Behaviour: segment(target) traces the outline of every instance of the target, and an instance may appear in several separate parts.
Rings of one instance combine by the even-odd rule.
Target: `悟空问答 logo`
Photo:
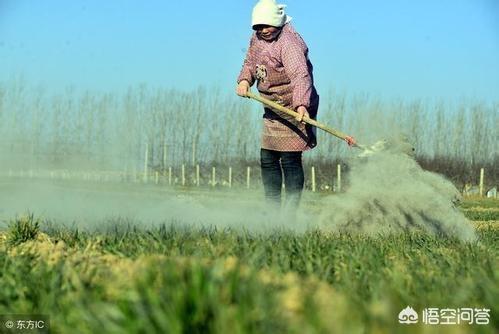
[[[404,324],[414,324],[418,322],[418,314],[412,307],[408,306],[400,312],[398,316],[399,323]]]

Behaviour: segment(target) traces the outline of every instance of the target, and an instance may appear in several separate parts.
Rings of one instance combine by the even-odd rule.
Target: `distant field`
[[[130,332],[153,333],[383,333],[391,332],[432,333],[496,333],[499,328],[498,218],[499,202],[495,200],[475,200],[462,202],[462,209],[477,227],[479,242],[466,244],[454,239],[414,233],[371,237],[312,230],[302,233],[279,229],[264,233],[216,227],[193,227],[173,223],[147,228],[140,227],[134,220],[115,219],[96,231],[67,226],[63,227],[29,216],[10,220],[9,228],[0,233],[0,314],[50,314],[53,333],[119,333]],[[490,308],[490,323],[486,325],[424,325],[421,318],[418,324],[402,325],[398,323],[398,313],[409,305],[421,315],[423,308]]]

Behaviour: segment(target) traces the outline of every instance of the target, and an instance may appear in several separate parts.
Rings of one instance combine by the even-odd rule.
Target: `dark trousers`
[[[261,148],[261,171],[266,200],[271,204],[281,207],[281,192],[283,177],[284,181],[286,196],[286,208],[295,209],[298,207],[304,184],[304,173],[302,163],[302,152],[281,152]]]

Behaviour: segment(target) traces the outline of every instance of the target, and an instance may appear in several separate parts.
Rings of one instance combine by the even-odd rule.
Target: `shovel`
[[[385,141],[380,141],[373,145],[369,147],[359,144],[353,137],[335,129],[331,128],[326,125],[319,122],[309,117],[305,116],[303,118],[303,122],[311,125],[321,129],[334,136],[345,141],[350,147],[354,147],[358,148],[362,150],[361,156],[369,155],[384,148]],[[249,90],[246,96],[253,99],[258,101],[274,109],[296,118],[299,114],[296,112],[277,103],[267,99],[259,95],[254,94],[251,92]]]

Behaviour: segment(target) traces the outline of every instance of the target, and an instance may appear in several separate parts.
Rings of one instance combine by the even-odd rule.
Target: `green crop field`
[[[352,235],[311,230],[301,233],[281,229],[263,233],[211,227],[191,227],[173,222],[152,228],[139,228],[133,220],[115,219],[104,228],[93,231],[55,225],[31,215],[11,220],[8,228],[0,233],[0,314],[49,314],[53,333],[337,333],[496,333],[499,328],[498,239],[497,217],[498,201],[464,201],[462,208],[467,216],[473,219],[479,237],[477,242],[465,243],[453,238],[415,233],[372,236]],[[490,321],[489,325],[467,324],[449,326],[418,323],[411,325],[398,324],[398,313],[409,305],[419,313],[425,308],[490,308]]]

